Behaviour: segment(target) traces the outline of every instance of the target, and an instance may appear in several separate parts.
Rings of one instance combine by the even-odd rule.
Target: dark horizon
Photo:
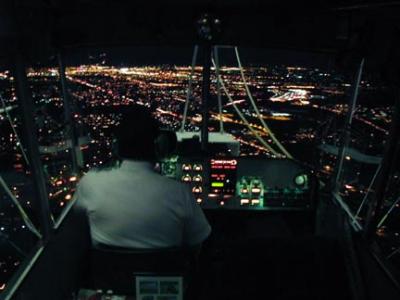
[[[193,47],[144,47],[124,47],[102,48],[80,48],[67,50],[65,56],[66,65],[74,66],[93,63],[99,63],[102,59],[101,54],[106,53],[105,57],[106,65],[121,66],[175,65],[191,65],[193,51]],[[335,57],[326,53],[322,53],[277,49],[251,48],[239,47],[242,63],[244,67],[253,66],[276,65],[295,66],[311,68],[319,68],[323,70],[332,70],[334,65]],[[233,49],[219,49],[220,65],[234,66],[237,65]],[[45,67],[55,65],[56,61],[56,55],[49,57],[47,61],[38,61],[32,65]],[[196,65],[202,64],[202,54],[200,48]]]

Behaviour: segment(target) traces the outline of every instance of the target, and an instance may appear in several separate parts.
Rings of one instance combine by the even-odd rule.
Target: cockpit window
[[[8,281],[36,244],[36,242],[42,238],[42,231],[39,224],[37,216],[34,210],[34,202],[38,200],[35,191],[31,163],[27,154],[25,141],[23,137],[23,133],[22,118],[20,113],[21,107],[16,94],[15,80],[9,71],[4,70],[0,72],[0,292],[5,289]]]
[[[385,97],[385,91],[381,84],[364,71],[359,82],[359,95],[354,105],[351,128],[344,126],[348,117],[355,74],[329,68],[328,57],[287,52],[276,56],[277,51],[219,46],[213,48],[208,123],[210,144],[221,145],[225,156],[269,158],[300,161],[316,175],[320,189],[329,186],[333,188],[335,197],[344,203],[361,231],[367,214],[367,203],[372,194],[381,165],[391,120],[393,101]],[[62,57],[56,55],[27,69],[28,81],[34,105],[33,113],[37,131],[40,160],[43,167],[52,223],[56,224],[64,209],[73,201],[76,185],[82,175],[90,169],[108,166],[117,159],[113,131],[124,108],[134,105],[142,105],[150,108],[165,130],[176,132],[178,145],[196,134],[199,139],[202,122],[201,100],[202,90],[202,78],[201,55],[197,48],[147,48],[130,49],[78,49],[64,52]],[[6,282],[25,254],[41,236],[36,216],[32,209],[31,175],[29,161],[22,137],[20,114],[12,74],[3,70],[0,74],[0,155],[1,167],[0,240],[2,244],[0,263],[0,290]],[[213,161],[209,165],[185,161],[177,172],[178,155],[176,151],[161,161],[160,172],[191,185],[198,204],[204,204],[203,181],[211,180],[207,188],[214,190],[209,195],[227,194],[241,197],[241,206],[262,205],[280,193],[292,194],[299,198],[311,183],[310,175],[300,171],[290,178],[292,189],[263,186],[260,177],[237,177],[237,162],[226,157]],[[399,228],[396,218],[400,204],[398,189],[385,201],[385,215],[379,222],[377,233],[389,257],[398,256]],[[399,170],[392,170],[391,185],[398,186]],[[213,170],[211,179],[204,177],[201,172],[209,167]],[[220,170],[231,164],[233,169],[227,173]],[[60,71],[65,67],[65,79]],[[346,139],[346,147],[341,146]]]

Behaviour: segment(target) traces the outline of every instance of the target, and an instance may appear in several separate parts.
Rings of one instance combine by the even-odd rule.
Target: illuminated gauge
[[[169,174],[173,173],[173,171],[174,173],[176,169],[176,165],[175,164],[167,163],[169,164],[165,164],[165,172],[167,172]]]
[[[188,174],[184,174],[186,175],[182,176],[182,181],[185,182],[191,182],[192,180],[191,176]]]
[[[202,171],[203,170],[203,166],[200,164],[196,164],[193,166],[193,170],[196,171]]]
[[[192,168],[193,167],[189,164],[183,164],[182,166],[182,170],[186,171],[190,171]]]
[[[260,204],[260,200],[258,199],[252,199],[251,201],[251,205],[259,205]]]
[[[250,200],[249,202],[249,199],[241,199],[240,202],[241,205],[245,205],[249,204]]]
[[[251,191],[253,193],[260,193],[261,191],[261,189],[257,187],[256,188],[252,188]]]
[[[202,176],[201,175],[197,175],[193,177],[193,181],[196,182],[202,182]]]
[[[224,182],[212,182],[211,185],[212,187],[217,188],[223,188],[224,186]]]
[[[308,176],[306,174],[303,174],[296,176],[294,180],[295,184],[298,186],[303,186],[307,183],[308,179]]]
[[[194,186],[196,187],[193,187],[192,192],[196,194],[202,193],[202,187],[198,186]]]
[[[200,202],[201,204],[203,200],[202,199],[202,198],[198,198],[197,197],[196,202],[200,204]]]
[[[247,180],[244,178],[241,179],[241,184],[246,185],[248,184]]]

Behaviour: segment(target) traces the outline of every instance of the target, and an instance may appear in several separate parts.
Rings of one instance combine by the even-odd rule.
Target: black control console
[[[236,158],[219,157],[203,158],[175,157],[161,162],[161,174],[179,180],[189,185],[199,205],[206,209],[218,209],[267,210],[296,210],[311,209],[313,205],[314,180],[310,171],[292,160],[280,159],[266,159],[242,157]]]

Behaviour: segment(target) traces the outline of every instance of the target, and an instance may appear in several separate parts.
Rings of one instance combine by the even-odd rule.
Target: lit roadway
[[[98,85],[95,85],[83,80],[69,76],[66,77],[73,82],[102,92],[113,96],[113,90],[107,90],[103,88]],[[257,144],[253,142],[248,142],[238,137],[235,137],[238,141],[242,143],[250,146],[256,149],[261,151],[268,152],[266,148]],[[157,112],[160,116],[160,114],[166,114],[174,117],[179,119],[183,119],[183,115],[173,112],[161,109],[162,108],[157,108]],[[231,123],[246,126],[241,120],[237,120],[230,118],[227,114],[223,114],[222,117],[223,122],[227,123]],[[257,131],[260,136],[266,136],[268,135],[266,131],[262,126],[251,123],[250,122],[250,126]],[[188,117],[189,120],[194,123],[199,123],[201,120],[195,117]],[[210,112],[211,115],[214,120],[220,120],[217,114]],[[182,99],[177,99],[178,101],[182,101]],[[126,99],[128,100],[135,101],[132,99]],[[142,102],[138,103],[137,103],[142,105]]]
[[[386,135],[389,134],[389,131],[361,117],[354,115],[353,117],[354,119],[363,123],[366,125],[371,127],[386,134]],[[345,113],[342,111],[337,109],[324,107],[313,104],[312,107],[315,108],[322,110],[328,111],[339,115]]]
[[[113,95],[113,90],[107,90],[97,85],[92,84],[84,80],[72,77],[73,76],[67,76],[68,79],[78,84],[100,91],[109,95]],[[248,142],[239,137],[235,137],[238,141],[254,148],[268,153],[268,149],[253,142]],[[234,119],[225,114],[221,116],[224,123],[231,123],[246,126],[243,121]],[[166,114],[179,119],[182,121],[183,115],[170,111],[164,110],[160,108],[157,108],[157,114]],[[250,126],[255,129],[260,136],[267,136],[268,134],[266,130],[262,126],[251,123],[250,122]],[[194,117],[188,117],[189,120],[194,123],[200,123],[201,119]],[[210,112],[211,115],[214,120],[220,120],[217,114]],[[177,98],[177,102],[178,101],[184,102],[185,100]],[[141,101],[139,104],[144,105]],[[131,99],[127,99],[127,100],[135,101]],[[240,100],[241,103],[245,100]]]
[[[292,90],[280,96],[276,94],[269,100],[276,101],[280,101],[285,102],[302,98],[304,99],[307,95],[307,91],[297,90]],[[87,87],[95,89],[109,95],[115,96],[113,90],[107,90],[98,85],[95,85],[86,81],[71,76],[67,76],[68,79],[75,83],[83,85]],[[366,125],[371,127],[388,135],[389,131],[361,117],[355,115],[354,119],[361,122]],[[243,121],[230,117],[233,115],[227,114],[222,114],[221,117],[223,122],[246,126]],[[158,107],[157,111],[158,115],[163,114],[167,114],[182,121],[183,115],[175,112],[164,110]],[[328,111],[335,114],[340,115],[344,113],[343,111],[333,108],[329,108],[313,104],[312,107],[318,109]],[[268,135],[267,131],[261,126],[250,122],[250,126],[257,131],[259,135],[264,137]],[[237,136],[237,140],[243,143],[262,151],[268,152],[269,151],[265,148],[252,142],[247,142]],[[290,120],[286,117],[282,117],[266,116],[262,115],[263,119]],[[197,117],[187,118],[193,123],[198,123],[202,120]],[[210,112],[212,119],[217,121],[221,118],[217,114]],[[235,104],[240,104],[245,103],[245,99],[235,100]],[[143,102],[134,101],[133,99],[125,99],[131,102],[143,105]],[[176,98],[172,99],[181,102],[185,102],[185,99]],[[227,104],[224,106],[228,106],[232,104]]]

